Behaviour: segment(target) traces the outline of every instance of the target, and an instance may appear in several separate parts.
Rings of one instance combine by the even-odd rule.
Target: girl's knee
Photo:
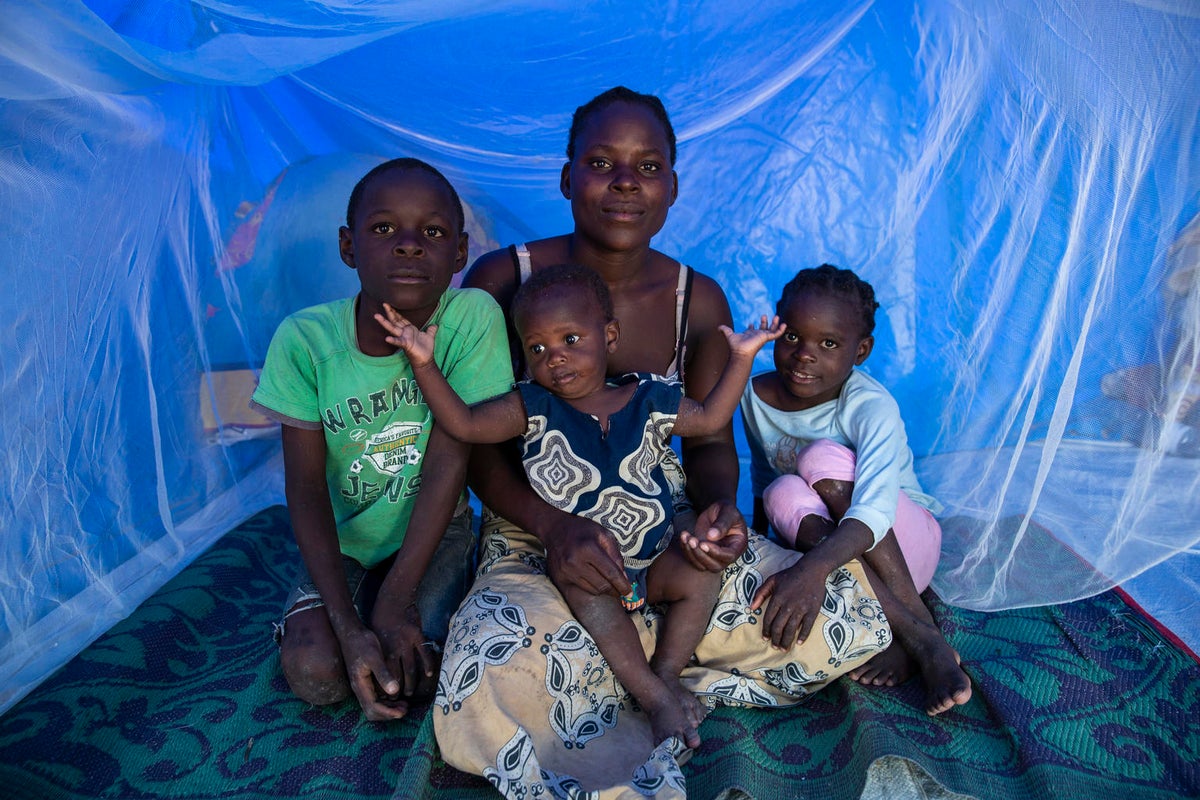
[[[821,439],[813,442],[801,450],[797,456],[796,472],[811,486],[822,480],[831,480],[854,482],[856,459],[854,451],[829,439]]]

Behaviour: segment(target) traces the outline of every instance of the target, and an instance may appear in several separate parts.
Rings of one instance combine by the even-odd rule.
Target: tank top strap
[[[530,277],[532,270],[532,266],[531,257],[526,244],[510,245],[510,251],[513,257],[514,265],[516,269],[517,285],[521,285]]]
[[[680,264],[676,292],[676,307],[675,324],[676,338],[675,357],[666,374],[682,382],[685,362],[688,315],[693,278],[693,271],[689,266]]]

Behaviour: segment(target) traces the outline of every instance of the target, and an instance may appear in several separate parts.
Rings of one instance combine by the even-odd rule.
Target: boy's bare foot
[[[872,658],[863,666],[850,671],[848,675],[851,679],[865,686],[897,686],[907,681],[917,673],[918,669],[917,665],[909,655],[897,642],[893,641],[885,650]]]

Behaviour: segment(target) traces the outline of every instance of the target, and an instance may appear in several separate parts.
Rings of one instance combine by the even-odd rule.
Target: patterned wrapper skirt
[[[685,798],[681,764],[690,753],[675,737],[655,743],[647,717],[614,677],[594,643],[546,575],[544,551],[537,539],[485,510],[480,567],[475,584],[451,622],[433,715],[436,735],[444,761],[464,771],[486,777],[507,798]],[[746,553],[725,571],[720,596],[706,632],[681,680],[710,708],[720,704],[766,707],[791,705],[884,650],[891,641],[890,628],[857,560],[829,575],[822,615],[806,640],[783,652],[762,637],[761,612],[749,612],[750,601],[765,578],[795,563],[802,554],[787,550],[752,532]],[[659,609],[645,607],[633,614],[647,658],[652,654],[662,619]]]

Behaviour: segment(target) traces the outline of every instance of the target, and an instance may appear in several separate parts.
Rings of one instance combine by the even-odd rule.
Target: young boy
[[[469,408],[443,378],[431,356],[441,331],[430,325],[423,331],[389,308],[378,322],[393,335],[388,340],[408,353],[416,377],[438,421],[453,436],[471,443],[500,442],[519,435],[523,441],[523,464],[531,484],[548,503],[601,524],[616,536],[633,593],[618,600],[573,585],[555,583],[572,611],[592,637],[618,679],[648,714],[656,742],[676,734],[689,749],[701,744],[696,729],[704,713],[695,697],[680,683],[680,673],[693,654],[712,616],[721,574],[694,565],[679,537],[671,535],[679,466],[670,447],[671,436],[707,435],[728,424],[759,348],[783,332],[763,316],[759,328],[737,334],[721,325],[730,348],[729,364],[703,403],[685,396],[680,383],[642,372],[609,380],[607,363],[621,336],[608,288],[599,275],[586,267],[566,264],[539,270],[518,288],[510,309],[531,379],[493,400]],[[647,663],[634,624],[626,615],[647,603],[668,605],[664,635]]]
[[[433,422],[405,355],[389,344],[374,317],[387,305],[399,309],[418,326],[435,325],[441,330],[434,359],[457,391],[474,403],[508,391],[512,384],[504,320],[496,303],[485,292],[450,288],[451,277],[465,266],[468,251],[461,200],[445,176],[417,159],[393,159],[369,171],[353,189],[338,240],[343,261],[358,272],[361,288],[357,296],[301,310],[283,321],[272,340],[251,405],[282,423],[286,496],[294,532],[307,572],[287,601],[279,635],[283,671],[295,695],[318,706],[340,701],[355,693],[369,720],[402,718],[412,698],[431,695],[448,622],[470,580],[474,542],[461,486],[441,486],[460,473],[453,460],[467,458],[466,446],[431,432]],[[426,491],[460,501],[449,526],[415,526],[413,538],[405,538],[415,496],[423,481]]]

